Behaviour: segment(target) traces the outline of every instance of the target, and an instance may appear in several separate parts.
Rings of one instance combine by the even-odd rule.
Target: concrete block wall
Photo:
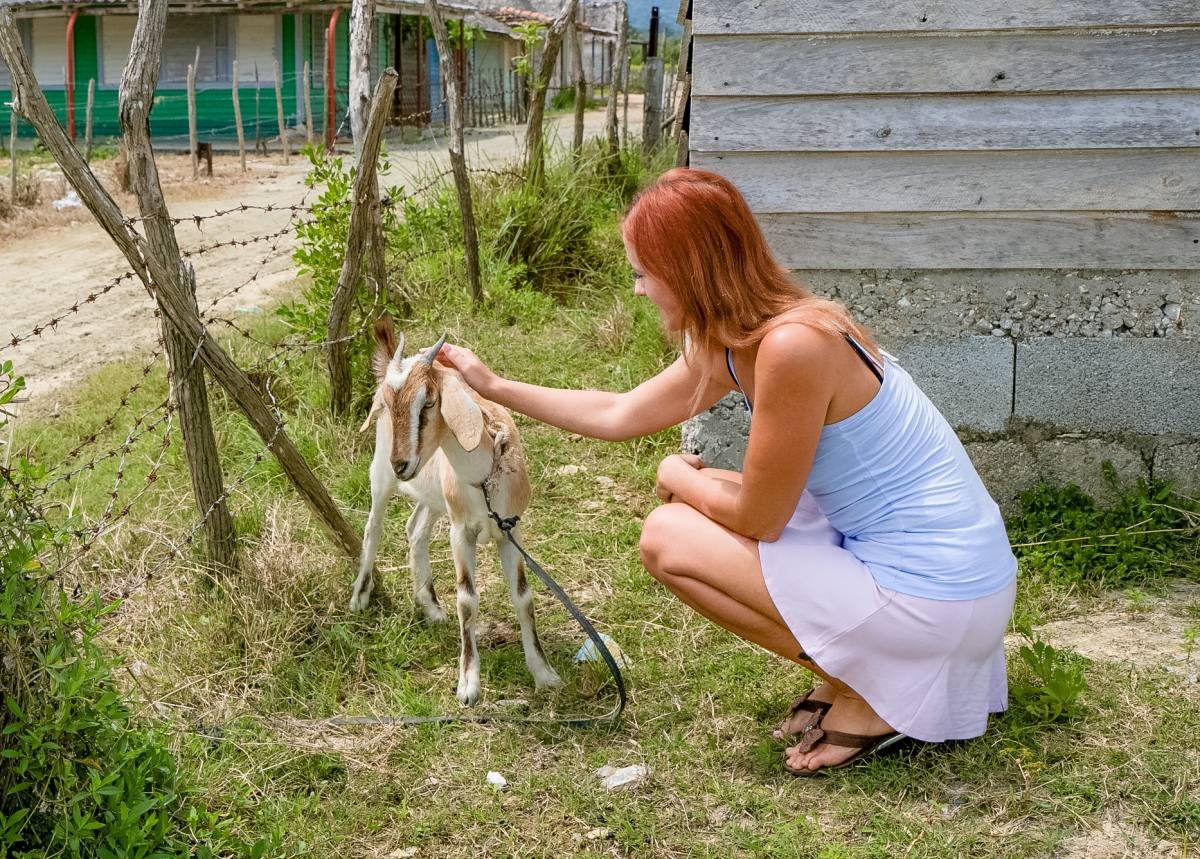
[[[1007,513],[1015,510],[1018,493],[1041,482],[1076,483],[1103,503],[1113,497],[1101,465],[1110,461],[1123,481],[1152,477],[1172,480],[1182,492],[1200,493],[1200,272],[950,271],[880,271],[800,272],[801,280],[816,292],[842,301],[906,369],[957,430],[986,484]],[[717,467],[740,468],[749,426],[740,399],[731,396],[684,427],[684,446]]]

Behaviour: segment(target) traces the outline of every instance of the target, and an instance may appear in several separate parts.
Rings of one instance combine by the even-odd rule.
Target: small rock
[[[649,769],[643,765],[633,765],[620,768],[605,766],[596,770],[595,775],[601,779],[602,786],[609,790],[621,789],[628,787],[634,787],[645,781],[649,774]]]
[[[569,465],[564,465],[555,470],[554,474],[561,476],[571,476],[579,473],[584,470],[581,466],[573,464],[567,464]]]
[[[1001,337],[1005,336],[1005,331],[998,327],[992,329],[991,334],[997,337]]]
[[[596,828],[587,832],[585,836],[587,840],[596,840],[611,837],[611,831],[606,828]]]
[[[975,327],[981,334],[989,334],[992,330],[993,326],[991,321],[985,318],[976,321]]]
[[[389,854],[389,859],[414,859],[419,853],[419,849],[416,847],[410,847],[406,848],[398,849]]]
[[[615,480],[606,476],[600,476],[596,478],[596,482],[601,488],[611,490],[616,486]]]
[[[499,791],[507,789],[508,783],[504,776],[498,772],[494,771],[489,771],[485,780]]]
[[[140,678],[146,675],[150,670],[151,666],[143,660],[137,660],[129,664],[129,670],[132,675],[137,678]]]
[[[912,305],[912,301],[906,296],[902,296],[896,304],[902,309],[909,309]]]

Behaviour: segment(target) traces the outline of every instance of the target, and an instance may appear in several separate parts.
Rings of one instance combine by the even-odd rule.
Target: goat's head
[[[377,348],[371,364],[378,383],[371,410],[361,429],[365,430],[376,417],[390,429],[391,442],[390,461],[397,477],[406,481],[412,479],[450,434],[468,452],[479,446],[483,431],[483,417],[480,408],[471,398],[459,374],[435,365],[435,359],[444,342],[444,336],[430,351],[403,358],[404,337],[397,338],[391,318],[385,314],[373,324]]]

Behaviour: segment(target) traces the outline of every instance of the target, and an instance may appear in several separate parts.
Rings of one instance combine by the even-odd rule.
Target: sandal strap
[[[834,730],[823,729],[823,742],[832,745],[851,748],[863,749],[895,736],[898,732],[892,732],[880,735],[863,735],[847,733]]]

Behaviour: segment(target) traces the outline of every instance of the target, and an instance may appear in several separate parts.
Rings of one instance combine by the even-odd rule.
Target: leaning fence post
[[[234,60],[232,64],[232,70],[233,84],[231,90],[241,171],[246,173],[245,138],[240,107],[239,82],[239,70],[238,61]]]
[[[281,73],[279,61],[275,59],[274,63],[275,91],[278,127],[285,164],[290,164],[290,152],[283,105]]]
[[[363,264],[363,250],[370,246],[373,259],[381,259],[383,238],[377,168],[380,147],[398,77],[394,70],[387,68],[379,78],[371,101],[364,134],[360,140],[361,148],[353,189],[348,236],[343,264],[331,303],[327,323],[328,359],[330,374],[331,410],[336,417],[345,416],[349,409],[351,390],[349,344],[346,340],[350,313]],[[377,281],[385,275],[373,264],[369,273],[377,291],[382,291],[386,284]]]
[[[196,72],[199,60],[200,49],[197,45],[194,63],[188,66],[187,73],[187,102],[189,133],[189,150],[192,169],[192,177],[194,181],[198,178],[198,144],[196,98]]]
[[[89,81],[86,106],[85,129],[85,161],[89,163],[91,158],[93,143],[93,117],[95,90],[95,79],[91,78]]]

